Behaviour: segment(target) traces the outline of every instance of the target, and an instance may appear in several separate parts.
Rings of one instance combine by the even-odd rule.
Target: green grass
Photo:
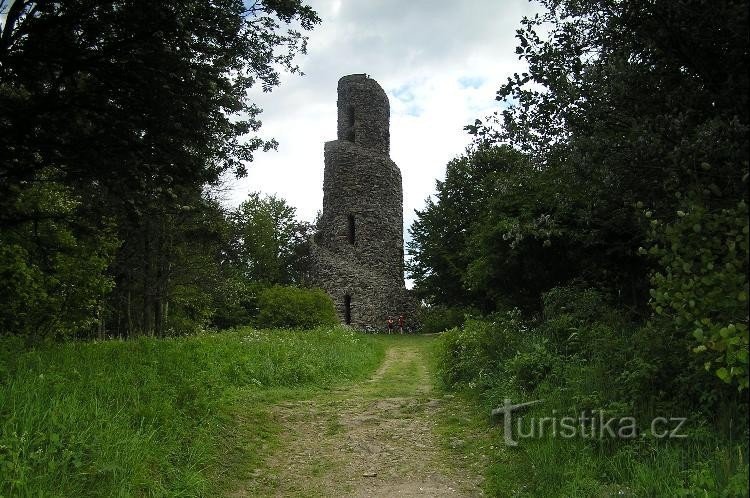
[[[492,390],[461,388],[453,392],[470,408],[468,418],[448,414],[440,419],[437,429],[443,441],[456,453],[456,458],[471,459],[479,455],[486,455],[484,490],[488,496],[551,497],[575,497],[612,496],[635,497],[685,496],[708,497],[748,497],[748,441],[720,429],[721,425],[690,416],[684,431],[688,437],[684,439],[657,439],[647,436],[631,440],[578,438],[568,439],[550,437],[521,439],[517,448],[505,446],[501,420],[491,421],[489,415],[491,408],[501,405],[505,396],[517,402],[543,398],[545,402],[524,413],[527,418],[551,416],[553,408],[561,414],[570,404],[569,394],[559,390],[525,393],[516,388],[511,379],[499,379]],[[437,373],[445,369],[445,356],[440,351],[441,344],[437,340],[433,354]],[[450,391],[441,377],[436,380],[443,390]],[[647,414],[640,413],[638,418],[647,418]],[[462,444],[450,444],[458,440]]]
[[[552,438],[520,439],[518,448],[505,447],[502,435],[502,427],[498,424],[488,431],[484,439],[472,441],[473,447],[463,450],[491,454],[491,460],[486,472],[485,492],[490,496],[557,497],[620,496],[636,497],[687,496],[715,497],[720,496],[747,496],[747,445],[732,443],[714,430],[705,429],[701,436],[694,430],[685,440],[659,440],[644,438],[633,441]],[[478,413],[473,422],[476,426],[488,425],[487,406],[473,398]],[[527,412],[526,416],[547,417],[551,411],[540,408]],[[444,432],[466,430],[445,423]],[[465,394],[467,401],[471,403],[471,394]]]
[[[316,390],[368,376],[382,360],[385,346],[379,341],[339,329],[322,329],[306,332],[240,330],[175,339],[140,339],[131,341],[77,342],[42,346],[29,350],[9,338],[0,342],[0,496],[211,496],[254,465],[273,447],[279,429],[266,409],[271,402],[308,396]]]
[[[425,348],[430,348],[434,338],[417,335],[383,335],[372,336],[385,348],[396,345],[400,348],[406,348],[414,356],[400,359],[397,365],[392,368],[388,368],[380,379],[369,386],[371,397],[395,397],[411,395],[418,385],[430,380],[425,378],[429,373],[421,367],[422,363],[421,357]]]

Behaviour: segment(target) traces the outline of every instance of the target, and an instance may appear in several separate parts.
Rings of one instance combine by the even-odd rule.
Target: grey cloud
[[[337,15],[328,15],[330,2],[311,0],[310,4],[323,16],[323,23],[310,33],[308,55],[299,61],[306,77],[285,77],[283,86],[270,94],[259,96],[258,100],[265,111],[265,119],[286,114],[297,107],[315,102],[330,101],[330,96],[335,94],[336,83],[339,77],[345,74],[365,72],[376,78],[389,93],[398,85],[413,78],[445,71],[448,67],[464,64],[469,57],[477,56],[500,63],[514,61],[517,57],[507,45],[513,38],[522,16],[532,12],[531,6],[524,0],[507,1],[485,0],[466,2],[452,2],[385,0],[374,1],[356,0],[344,0]],[[283,99],[274,98],[283,92]]]

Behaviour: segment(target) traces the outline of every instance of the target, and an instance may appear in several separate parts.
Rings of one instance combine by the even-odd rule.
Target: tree
[[[469,238],[464,288],[496,289],[500,295],[514,295],[509,281],[518,282],[532,302],[555,279],[567,278],[607,291],[640,312],[640,319],[650,321],[640,339],[649,345],[660,345],[664,354],[653,359],[653,369],[661,375],[678,372],[693,383],[698,358],[723,381],[747,388],[747,224],[746,207],[749,157],[747,135],[750,124],[748,102],[748,2],[739,0],[654,2],[650,0],[542,0],[548,12],[522,22],[516,51],[529,69],[508,79],[496,96],[505,106],[485,123],[479,120],[466,128],[476,136],[476,150],[504,144],[525,154],[530,164],[498,180],[502,194],[489,198],[484,226]],[[550,266],[565,270],[550,279]],[[441,270],[430,266],[425,273]],[[685,355],[691,348],[698,356]]]
[[[305,266],[305,257],[308,238],[312,232],[310,224],[298,221],[296,217],[296,209],[288,205],[284,200],[272,195],[262,197],[257,193],[251,193],[230,216],[233,226],[233,240],[237,264],[247,280],[269,284],[299,284],[304,283],[307,270]]]
[[[499,91],[496,98],[507,105],[485,123],[479,120],[466,128],[477,136],[477,144],[504,143],[526,153],[536,168],[556,177],[554,183],[559,201],[549,209],[550,221],[574,241],[580,260],[581,276],[589,282],[607,287],[630,304],[642,306],[648,296],[648,270],[655,262],[639,261],[636,251],[650,237],[638,206],[643,205],[667,222],[674,221],[682,199],[697,191],[714,211],[732,207],[747,194],[748,132],[748,77],[745,70],[748,54],[748,11],[746,2],[730,0],[709,3],[696,0],[672,2],[588,0],[578,1],[542,1],[548,12],[523,21],[523,28],[517,32],[519,57],[528,63],[529,71],[513,75]],[[576,210],[560,209],[567,203]]]
[[[275,142],[257,138],[260,109],[247,99],[247,90],[259,83],[266,92],[279,83],[279,71],[300,72],[293,62],[294,55],[305,50],[305,36],[293,29],[282,30],[282,25],[297,24],[306,31],[320,21],[314,11],[299,0],[264,0],[247,5],[239,0],[160,2],[135,2],[131,0],[52,2],[29,0],[0,0],[0,92],[0,150],[8,152],[0,163],[0,232],[9,233],[36,223],[62,219],[77,226],[97,227],[111,222],[122,246],[106,273],[116,286],[107,315],[125,324],[120,330],[162,333],[173,280],[168,277],[181,259],[174,241],[183,238],[179,230],[202,220],[198,215],[184,225],[178,222],[188,213],[204,212],[204,187],[215,185],[226,171],[242,177],[255,152],[275,147]],[[21,210],[26,192],[51,183],[73,190],[82,201],[74,211]],[[8,296],[9,301],[19,301],[21,295]]]
[[[172,198],[171,186],[190,182],[197,185],[216,181],[221,173],[230,169],[241,176],[256,150],[276,145],[247,135],[258,130],[260,109],[247,100],[246,91],[258,82],[267,91],[279,83],[279,69],[299,72],[292,63],[295,53],[305,50],[305,40],[297,30],[279,34],[279,23],[298,21],[305,30],[320,21],[314,12],[298,0],[253,2],[249,8],[238,0],[162,2],[136,2],[125,0],[66,2],[2,0],[0,8],[8,11],[0,35],[0,132],[3,149],[12,153],[0,170],[4,202],[9,202],[10,187],[34,180],[40,170],[53,167],[60,181],[75,182],[107,192],[142,191],[149,185],[153,196]],[[3,210],[5,223],[12,222],[12,215]]]
[[[436,202],[430,199],[411,228],[411,240],[406,244],[410,259],[408,267],[418,293],[431,304],[450,306],[477,307],[485,313],[515,305],[531,310],[539,308],[541,293],[580,275],[586,262],[579,233],[587,220],[576,217],[583,211],[583,200],[567,187],[561,172],[554,168],[536,169],[526,156],[507,146],[483,146],[470,151],[448,164],[445,181],[437,183]]]
[[[0,331],[26,336],[33,340],[43,337],[75,334],[86,329],[92,330],[101,318],[104,311],[103,296],[111,290],[114,282],[106,271],[119,244],[112,225],[92,226],[80,220],[68,221],[69,217],[78,210],[83,200],[70,189],[55,183],[49,183],[27,188],[17,198],[15,207],[19,213],[28,213],[28,220],[15,224],[12,228],[0,231],[0,280],[2,284],[0,291]]]
[[[619,192],[618,199],[656,201],[655,207],[673,212],[674,192],[698,185],[713,186],[726,197],[743,193],[746,187],[741,180],[748,157],[746,135],[748,123],[748,75],[736,69],[747,66],[748,10],[745,1],[729,0],[709,3],[696,0],[670,2],[589,0],[584,2],[543,2],[549,12],[544,16],[524,20],[524,28],[517,33],[520,44],[516,52],[529,64],[529,72],[514,76],[499,90],[497,99],[516,103],[496,117],[499,127],[472,129],[494,140],[506,141],[531,152],[538,163],[563,162],[575,170],[581,179]],[[536,31],[542,27],[552,31],[545,40]]]
[[[410,229],[410,239],[407,243],[407,254],[411,257],[407,262],[407,270],[414,281],[418,295],[432,304],[455,306],[466,306],[477,303],[478,295],[467,287],[465,279],[471,260],[469,245],[472,235],[476,230],[479,219],[483,217],[488,201],[494,194],[495,178],[512,168],[512,164],[521,158],[511,150],[486,148],[468,152],[463,156],[453,160],[447,165],[445,182],[437,181],[436,200],[428,199],[425,209],[417,212],[418,218]]]

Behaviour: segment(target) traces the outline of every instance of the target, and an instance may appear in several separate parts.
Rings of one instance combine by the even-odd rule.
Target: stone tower
[[[403,199],[401,173],[389,156],[389,100],[378,83],[364,74],[343,76],[338,83],[338,139],[325,143],[324,153],[325,157],[323,211],[312,252],[314,280],[332,297],[342,323],[354,326],[383,328],[388,316],[396,316],[404,311],[406,293],[403,276]]]

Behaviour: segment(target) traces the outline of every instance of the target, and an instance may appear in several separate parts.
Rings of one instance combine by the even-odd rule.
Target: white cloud
[[[354,73],[367,73],[378,81],[388,94],[391,106],[391,157],[400,167],[403,179],[405,228],[414,220],[414,209],[423,208],[425,198],[434,193],[435,180],[444,178],[446,163],[463,152],[471,140],[463,129],[465,125],[498,109],[494,94],[506,78],[523,69],[515,53],[515,32],[523,15],[531,15],[539,9],[524,0],[452,2],[385,0],[308,0],[324,21],[310,35],[308,54],[297,60],[306,76],[285,76],[280,87],[267,94],[259,92],[252,97],[264,110],[262,136],[277,138],[280,145],[278,152],[260,153],[250,166],[248,178],[233,182],[229,203],[236,206],[251,190],[277,194],[296,207],[300,217],[311,221],[322,205],[323,143],[336,138],[336,85],[341,76]]]

